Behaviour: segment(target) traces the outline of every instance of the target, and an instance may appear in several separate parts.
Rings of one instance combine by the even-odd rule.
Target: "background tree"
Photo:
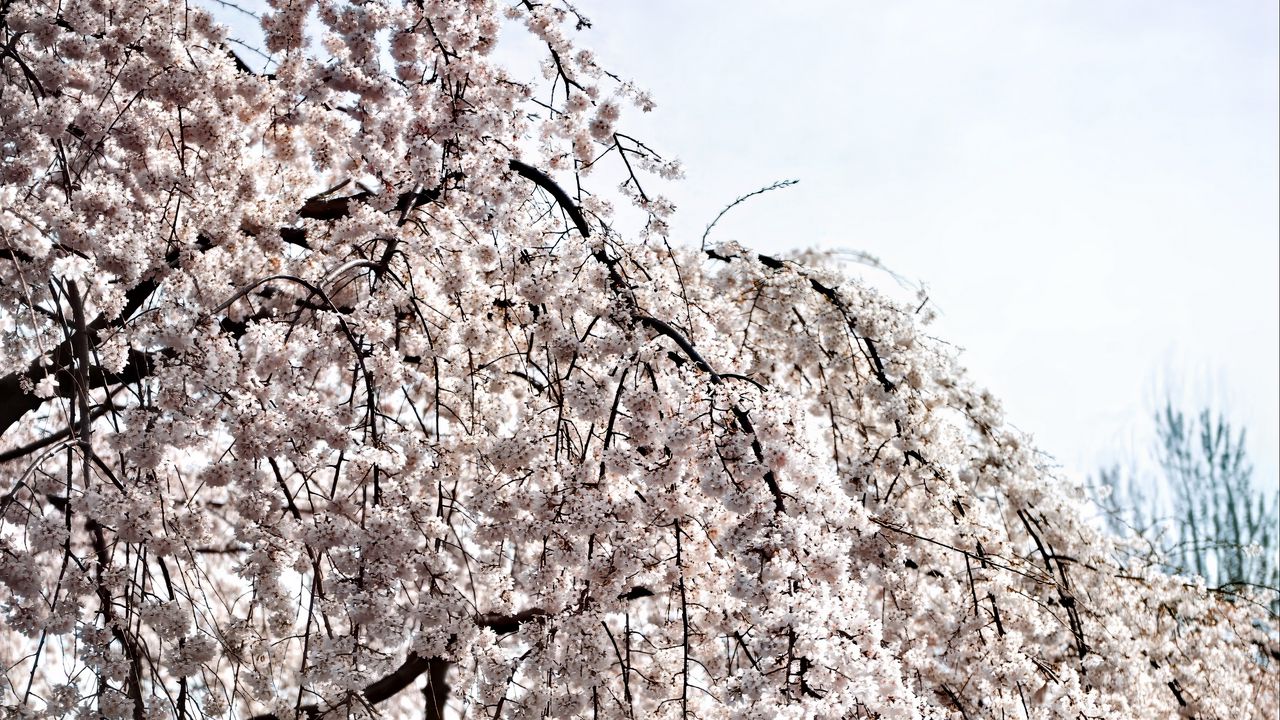
[[[181,0],[0,0],[0,614],[0,703],[20,717],[614,717],[1204,717],[1273,716],[1278,704],[1275,628],[1267,614],[1116,556],[1116,544],[1092,527],[1083,493],[1048,475],[990,395],[973,386],[913,314],[833,271],[724,244],[688,248],[663,237],[668,207],[649,180],[679,171],[618,126],[622,105],[652,102],[569,40],[590,25],[569,4],[275,0],[262,20],[270,66],[258,74],[227,49],[225,32]],[[545,52],[533,81],[493,60],[493,48],[510,32],[527,33]],[[609,202],[590,188],[618,182],[647,218],[639,240],[613,230]]]
[[[1211,586],[1227,589],[1242,586],[1254,586],[1280,592],[1280,581],[1280,489],[1274,489],[1270,496],[1253,482],[1253,467],[1247,458],[1244,429],[1234,430],[1224,416],[1205,409],[1192,419],[1168,402],[1154,417],[1157,431],[1157,459],[1161,472],[1153,487],[1144,488],[1133,470],[1124,474],[1118,466],[1100,471],[1097,486],[1106,490],[1099,499],[1111,530],[1121,535],[1134,533],[1151,541],[1153,557],[1175,571],[1200,575]]]

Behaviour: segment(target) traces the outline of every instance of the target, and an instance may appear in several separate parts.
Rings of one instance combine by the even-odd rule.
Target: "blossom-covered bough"
[[[588,24],[568,5],[534,2],[277,0],[263,17],[268,66],[251,70],[205,13],[178,0],[0,0],[0,706],[13,717],[417,717],[1060,718],[1275,717],[1280,652],[1274,619],[1254,597],[1163,575],[1096,530],[1080,493],[1056,478],[906,309],[829,270],[724,244],[694,250],[664,236],[669,203],[643,187],[647,177],[679,171],[618,127],[622,105],[652,103],[567,39]],[[543,79],[533,83],[492,59],[500,36],[528,32],[544,51]],[[649,218],[638,240],[613,231],[609,202],[588,188],[615,183]]]

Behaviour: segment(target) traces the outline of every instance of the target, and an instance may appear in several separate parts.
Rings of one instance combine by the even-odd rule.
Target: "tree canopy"
[[[1094,525],[1083,491],[1057,478],[909,308],[818,264],[665,237],[670,204],[645,184],[680,169],[623,129],[625,106],[648,111],[653,100],[574,44],[590,23],[567,4],[476,0],[274,0],[262,20],[269,65],[251,69],[207,14],[179,0],[0,0],[0,704],[16,717],[537,717],[930,718],[1275,717],[1280,649],[1274,617],[1244,589],[1216,590],[1145,564]],[[492,51],[512,34],[527,34],[543,51],[541,68],[503,68]],[[617,231],[609,198],[621,195],[648,218],[638,234]]]

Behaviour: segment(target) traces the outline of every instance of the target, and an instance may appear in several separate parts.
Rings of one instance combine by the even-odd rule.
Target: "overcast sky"
[[[1277,3],[1273,0],[1164,0],[800,1],[581,0],[576,4],[595,22],[579,42],[596,50],[602,64],[654,92],[659,109],[623,121],[648,143],[684,161],[687,179],[667,189],[678,206],[672,239],[695,243],[707,222],[731,199],[779,179],[797,178],[799,185],[756,198],[725,217],[716,234],[771,253],[817,246],[865,251],[927,290],[941,316],[932,332],[959,347],[972,376],[1003,399],[1009,419],[1075,476],[1103,463],[1150,458],[1155,436],[1151,415],[1169,392],[1189,412],[1210,403],[1249,432],[1249,449],[1262,484],[1276,486],[1280,462],[1280,111]],[[218,14],[243,28],[243,16]]]
[[[1074,474],[1135,455],[1148,457],[1155,438],[1150,416],[1168,389],[1189,411],[1211,402],[1249,432],[1249,448],[1263,484],[1275,486],[1280,458],[1280,199],[1277,3],[1269,1],[988,1],[722,2],[584,0],[577,5],[595,22],[584,38],[605,64],[654,92],[659,109],[639,120],[643,137],[684,161],[688,178],[669,192],[679,207],[674,237],[695,243],[709,219],[732,198],[781,178],[799,178],[800,185],[756,198],[725,217],[716,234],[769,252],[812,246],[868,251],[900,274],[925,285],[942,315],[933,331],[963,348],[962,362],[1004,401],[1008,418]]]

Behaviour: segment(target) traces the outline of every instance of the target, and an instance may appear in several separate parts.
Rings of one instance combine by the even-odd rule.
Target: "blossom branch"
[[[512,158],[509,162],[510,169],[523,177],[530,180],[548,192],[565,211],[581,234],[585,238],[590,235],[589,228],[580,208],[571,200],[566,192],[546,174],[536,168]]]

